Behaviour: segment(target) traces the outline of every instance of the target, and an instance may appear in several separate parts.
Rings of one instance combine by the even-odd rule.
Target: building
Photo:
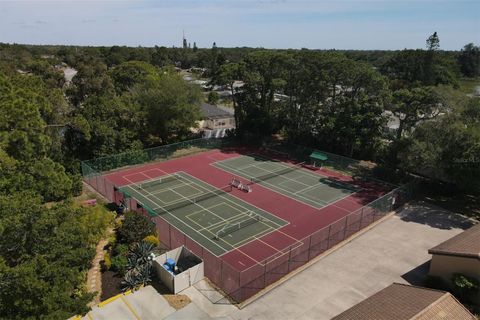
[[[474,320],[476,319],[454,296],[447,292],[395,283],[369,297],[332,319],[337,320],[394,320]]]
[[[233,111],[230,112],[225,109],[220,108],[216,106],[205,103],[202,103],[201,107],[202,119],[199,123],[199,127],[204,133],[204,137],[211,138],[216,137],[214,138],[224,137],[227,131],[235,128],[235,120],[234,116]]]
[[[450,280],[453,274],[458,273],[478,279],[480,282],[480,224],[477,224],[469,229],[438,245],[428,251],[432,256],[430,267],[430,275],[442,277],[447,280]]]

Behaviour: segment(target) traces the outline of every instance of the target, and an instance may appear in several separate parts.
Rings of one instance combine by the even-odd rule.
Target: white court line
[[[119,188],[126,187],[132,185],[139,185],[139,183],[132,182],[129,178],[125,178],[128,176],[139,174],[139,173],[144,175],[145,176],[149,177],[149,179],[147,180],[141,181],[140,184],[152,182],[159,179],[164,178],[165,176],[169,176],[174,175],[166,172],[166,171],[156,168],[152,168],[154,169],[150,169],[143,171],[127,174],[120,176],[131,183],[130,184],[124,185]],[[164,174],[164,175],[157,177],[153,178],[143,173],[143,172],[154,171],[154,170],[158,171]]]
[[[300,194],[294,193],[297,197],[304,199],[304,201],[291,197],[287,195],[282,194],[294,200],[299,201],[314,208],[318,210],[323,208],[327,206],[331,206],[335,207],[339,209],[350,213],[350,211],[334,204],[341,200],[353,195],[363,190],[363,189],[358,190],[354,192],[351,191],[354,191],[344,187],[342,189],[350,191],[351,193],[347,195],[340,198],[336,197],[329,202],[326,202],[322,200],[317,199],[313,200]],[[260,181],[259,184],[266,184],[271,187],[266,187],[274,192],[278,192],[278,188],[288,194],[292,194],[290,191],[283,188],[278,185],[273,184],[266,181]],[[226,165],[224,165],[226,169],[234,172],[241,173],[237,171],[237,170]],[[322,186],[328,186],[327,184],[319,182],[315,187]],[[312,202],[322,206],[320,207],[315,206],[308,202]],[[290,179],[291,180],[296,182],[296,180]],[[312,176],[309,172],[308,174]],[[268,170],[262,169],[266,171]]]
[[[349,185],[346,183],[330,180],[331,177],[323,175],[323,174],[320,175],[314,174],[308,171],[301,168],[299,168],[300,172],[304,173],[304,174],[318,179],[319,176],[329,179],[332,184],[340,185],[339,186],[343,188],[341,189],[346,189],[350,191],[353,191],[358,192],[363,188],[355,186],[355,188],[353,188]],[[283,163],[284,162],[277,161],[273,161],[276,163],[286,168],[290,168],[295,166],[290,166]],[[266,159],[264,160],[269,160],[269,158],[261,155],[257,155],[255,154],[252,156],[259,158]],[[360,189],[360,190],[356,190],[356,189]],[[355,190],[350,190],[353,189]]]
[[[157,196],[165,192],[172,191],[175,189],[185,186],[187,185],[185,184],[180,184],[172,188],[165,188],[162,190],[155,192],[151,192],[152,195],[158,198]],[[186,186],[190,186],[196,190],[197,192],[189,196],[192,197],[196,197],[196,196],[204,193],[193,185],[194,184],[190,184]],[[169,205],[183,202],[180,200],[178,200],[166,202],[160,199],[158,200],[161,200],[164,204],[165,205]],[[151,196],[146,196],[149,197]]]
[[[302,189],[293,193],[293,194],[297,195],[296,194],[300,193],[307,192],[307,190],[313,189],[319,186],[322,186],[320,185],[312,185],[312,186]]]
[[[174,215],[167,210],[162,209],[163,211],[179,221],[190,229],[192,230],[203,237],[204,238],[208,240],[208,242],[212,243],[223,251],[226,251],[226,249],[215,242],[213,241],[209,238],[202,234],[197,232],[194,228],[186,223],[185,222]],[[140,203],[142,203],[137,200],[139,199],[134,199],[138,202]],[[131,181],[130,180],[131,184],[135,184]],[[149,198],[144,197],[147,199]],[[146,191],[147,193],[149,192],[147,191]],[[202,247],[204,247],[203,244]],[[216,256],[215,253],[214,255]],[[127,180],[129,180],[128,178]],[[234,247],[233,249],[235,249]]]
[[[229,192],[227,196],[235,198],[241,202],[237,203],[227,197],[225,196],[227,195],[220,194],[217,196],[225,200],[225,202],[231,203],[246,210],[250,210],[248,208],[242,205],[242,203],[247,203],[249,207],[250,206],[253,207],[266,214],[266,217],[268,220],[279,228],[283,227],[291,223],[277,216],[272,214],[265,210],[260,208],[259,207],[240,198]],[[275,218],[284,222],[286,224],[282,225],[281,225],[269,218],[268,217],[272,216],[276,217]],[[190,176],[193,180],[197,180],[199,179],[185,172],[181,171],[180,171],[183,175]],[[208,189],[200,184],[198,186],[208,191]],[[203,182],[216,189],[218,189],[218,188],[207,183],[202,181]]]
[[[225,222],[226,220],[209,210],[203,206],[195,202],[194,204],[192,201],[192,203],[209,212],[213,215],[217,217]],[[217,239],[219,240],[233,248],[239,250],[235,246],[226,241],[222,238]],[[189,199],[185,197],[181,194],[173,190],[171,191],[173,191],[182,197],[189,200]],[[205,236],[201,233],[197,231],[197,233],[202,235],[205,238],[210,240],[211,241],[208,237]],[[208,230],[206,231],[208,232],[214,236],[216,236],[217,235]],[[255,261],[257,261],[256,260],[246,254],[242,252],[244,254]],[[267,227],[271,229],[273,227],[266,225]],[[195,222],[198,226],[203,227],[196,222]],[[260,221],[258,222],[262,223],[264,222]],[[204,186],[200,186],[198,187],[202,187]],[[218,244],[216,245],[220,247]],[[223,250],[225,250],[224,247]]]
[[[265,187],[276,193],[279,193],[295,201],[298,201],[303,203],[315,209],[319,209],[324,207],[329,203],[326,203],[321,200],[313,200],[298,194],[296,196],[300,198],[305,199],[303,200],[294,198],[289,196],[289,194],[293,194],[290,191],[283,188],[278,185],[272,184],[264,180],[258,183],[258,184],[263,185],[268,185],[263,187]],[[236,169],[230,168],[223,168],[225,172],[236,172],[240,174],[241,176],[242,172],[237,172]],[[321,207],[316,206],[312,203],[314,203],[321,206]],[[285,193],[281,193],[282,190]],[[343,210],[345,209],[341,208],[339,208]]]
[[[204,248],[213,255],[217,257],[220,257],[228,253],[236,250],[245,256],[258,265],[262,266],[263,264],[241,250],[237,247],[233,247],[232,245],[225,241],[223,241],[233,249],[228,250],[221,246],[204,235],[196,230],[191,226],[180,219],[167,210],[162,210],[180,222],[188,228],[194,231],[199,234],[203,238],[207,239],[209,242],[214,244],[224,252],[222,254],[218,255],[212,252],[202,244],[193,239],[189,237],[190,240],[196,243],[203,248]],[[269,219],[269,222],[275,224],[278,229],[276,229],[268,225],[267,227],[273,230],[260,235],[265,236],[271,233],[276,231],[282,233],[279,229],[286,226],[290,224],[290,222],[276,216],[275,218],[285,222],[285,225],[279,225],[274,221]],[[220,195],[221,198],[241,207],[246,208],[230,199],[229,199],[222,195]],[[151,200],[140,193],[136,190],[130,187],[136,193],[148,200]],[[261,211],[271,215],[262,209],[254,205],[249,203],[249,205],[256,208]],[[245,201],[234,195],[230,194],[230,196],[238,199],[239,201],[243,202]],[[182,174],[189,176],[196,180],[196,178],[185,172],[181,171]],[[139,185],[126,178],[130,183],[130,185]],[[242,246],[247,244],[255,240],[255,239],[250,240],[242,244]],[[286,234],[284,234],[297,241],[299,241],[294,238]],[[200,187],[206,189],[206,188],[201,185],[197,185]],[[168,223],[171,223],[166,220],[161,218]],[[174,226],[177,230],[182,231]],[[137,202],[141,203],[137,198]],[[181,176],[179,175],[175,174],[177,176]],[[145,192],[149,193],[148,191]]]

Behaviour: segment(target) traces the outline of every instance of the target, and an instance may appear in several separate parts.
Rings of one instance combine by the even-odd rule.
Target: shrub
[[[141,241],[132,246],[127,256],[128,262],[127,268],[128,270],[136,268],[141,265],[146,264],[151,264],[151,262],[154,257],[153,251],[154,245],[145,241]]]
[[[219,99],[219,94],[217,92],[213,91],[210,91],[207,97],[207,101],[209,104],[216,105],[218,103]]]
[[[149,235],[155,234],[155,225],[149,218],[142,215],[133,211],[128,211],[130,212],[125,213],[125,217],[122,224],[117,231],[117,238],[118,242],[127,244],[131,244],[140,241]]]
[[[156,247],[158,247],[160,245],[160,241],[157,236],[153,235],[148,235],[150,236],[145,237],[143,240],[148,243],[150,243]]]
[[[106,246],[110,249],[113,249],[115,247],[117,240],[116,234],[112,234],[108,237],[108,241]]]
[[[108,252],[107,251],[104,255],[104,268],[106,271],[110,270],[112,263],[110,256],[110,253]]]
[[[126,244],[118,244],[114,247],[113,254],[114,252],[114,256],[122,255],[126,257],[129,251],[129,246]]]
[[[466,276],[462,274],[457,273],[452,275],[452,282],[460,300],[464,302],[470,302],[470,298],[474,295],[479,291],[480,285],[479,281],[474,278]]]
[[[124,255],[116,255],[118,256],[114,256],[111,260],[111,269],[116,272],[122,275],[126,274],[125,273],[128,261],[126,256]]]

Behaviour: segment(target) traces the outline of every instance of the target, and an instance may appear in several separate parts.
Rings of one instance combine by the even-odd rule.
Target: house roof
[[[431,254],[435,254],[450,255],[466,257],[472,257],[480,259],[480,224],[477,224],[469,229],[432,248],[428,252]]]
[[[203,104],[199,107],[201,108],[202,116],[205,118],[211,119],[224,118],[233,117],[232,113],[230,113],[213,105],[211,105],[207,103],[201,103]]]
[[[395,283],[367,298],[361,302],[337,316],[332,320],[379,320],[383,319],[396,320],[473,320],[477,319],[448,292],[447,292]]]

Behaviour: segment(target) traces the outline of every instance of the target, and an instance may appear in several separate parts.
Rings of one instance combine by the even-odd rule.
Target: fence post
[[[290,246],[289,250],[289,254],[287,262],[287,273],[291,272],[290,271],[290,268],[291,254],[292,247]]]
[[[172,240],[171,225],[167,222],[169,229],[169,249],[172,249],[171,238]]]
[[[310,261],[311,243],[312,234],[311,236],[310,234],[309,239],[308,252],[307,257],[307,261]]]
[[[220,274],[221,272],[220,277],[220,282],[222,285],[223,287],[223,262],[224,261],[220,260],[221,264],[220,269]]]
[[[267,262],[265,262],[264,269],[264,284],[263,288],[265,288],[267,286],[266,283],[266,276],[267,272],[266,270]]]
[[[362,225],[364,212],[364,207],[362,207],[361,210],[361,215],[359,227],[359,230],[362,229]]]
[[[343,232],[343,239],[341,240],[345,240],[346,235],[346,231],[347,227],[348,218],[350,215],[350,214],[346,216],[345,219],[345,224]]]
[[[331,229],[331,225],[330,223],[328,231],[327,244],[327,251],[330,247],[330,237]]]

